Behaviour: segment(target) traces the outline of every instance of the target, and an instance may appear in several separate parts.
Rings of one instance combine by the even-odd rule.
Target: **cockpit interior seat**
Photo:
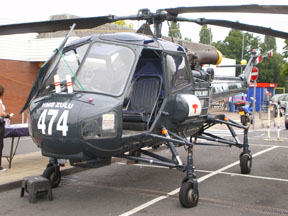
[[[135,80],[132,89],[131,95],[128,103],[126,107],[123,111],[123,130],[146,130],[151,120],[159,99],[162,82],[161,77],[157,75],[152,75],[146,74],[144,75],[139,75]]]

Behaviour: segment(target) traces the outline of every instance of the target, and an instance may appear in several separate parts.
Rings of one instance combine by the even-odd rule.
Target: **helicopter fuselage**
[[[102,158],[109,157],[149,145],[153,145],[163,141],[156,140],[146,135],[150,133],[159,134],[163,126],[172,131],[176,132],[185,131],[189,135],[196,133],[206,120],[208,109],[210,91],[208,82],[195,84],[184,49],[180,46],[169,42],[132,34],[118,34],[92,37],[76,41],[69,45],[51,60],[50,66],[39,80],[43,80],[36,96],[32,101],[29,108],[29,128],[32,136],[37,145],[41,147],[42,154],[49,157],[74,160],[88,160],[92,158]],[[73,70],[72,81],[74,90],[71,94],[67,92],[65,76]],[[56,92],[53,78],[57,73],[60,77],[60,92]],[[108,54],[104,55],[105,50]]]

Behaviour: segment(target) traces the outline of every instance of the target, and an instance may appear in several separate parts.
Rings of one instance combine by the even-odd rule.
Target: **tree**
[[[192,43],[192,39],[186,36],[184,39],[184,40],[191,41]]]
[[[265,34],[264,43],[261,44],[261,53],[265,53],[272,49],[273,49],[275,53],[277,50],[276,41],[275,37],[270,36],[266,35]]]
[[[260,39],[259,37],[255,37],[250,33],[244,33],[238,30],[232,29],[222,43],[222,41],[215,42],[217,43],[212,43],[226,58],[230,58],[235,59],[237,64],[241,64],[240,63],[242,59],[242,51],[243,53],[243,59],[249,59],[251,54],[251,50],[254,49],[258,49],[260,46]],[[236,74],[239,75],[242,69],[238,68],[236,70]]]
[[[170,30],[168,34],[171,38],[171,33],[172,35],[172,37],[175,38],[182,39],[182,36],[180,30],[180,24],[176,22],[172,21],[170,23]]]
[[[285,82],[284,86],[287,90],[288,88],[288,78],[287,80],[288,76],[288,62],[286,62],[283,67],[280,73],[281,77],[279,77],[283,80],[285,80]],[[286,58],[287,61],[288,55],[288,40],[285,40],[285,44],[286,44],[283,49],[284,50],[282,54],[283,54],[283,58]]]
[[[286,78],[280,73],[282,69],[284,64],[282,56],[278,53],[275,53],[272,58],[264,60],[264,61],[257,65],[257,66],[259,70],[259,74],[258,81],[256,82],[271,83],[276,83],[280,86],[284,86],[285,84]]]
[[[285,76],[282,69],[284,65],[283,57],[279,53],[275,52],[277,51],[276,40],[274,37],[265,35],[264,41],[261,45],[261,53],[265,54],[266,53],[273,48],[274,54],[271,59],[266,60],[256,66],[259,68],[259,78],[258,82],[277,83],[279,87],[280,86],[285,86],[286,80],[287,80],[287,76]]]
[[[228,35],[223,41],[219,41],[213,44],[225,57],[235,59],[238,64],[241,62],[242,50],[242,43],[244,38],[243,55],[244,59],[248,60],[250,58],[252,49],[260,50],[263,55],[273,48],[274,54],[272,58],[264,61],[257,65],[259,72],[259,77],[257,82],[272,83],[277,83],[281,87],[288,86],[288,64],[287,62],[284,68],[284,63],[282,55],[276,52],[276,41],[274,37],[269,36],[265,36],[264,42],[262,44],[259,37],[255,37],[250,33],[244,33],[240,31],[236,30],[231,30]],[[288,42],[286,39],[286,53],[288,56]],[[239,75],[240,71],[238,67],[235,74]]]
[[[208,28],[207,24],[203,25],[199,33],[199,37],[200,37],[199,43],[207,44],[211,44],[212,42],[213,34],[212,36],[211,28]]]
[[[283,49],[284,50],[283,53],[282,53],[284,58],[288,58],[288,40],[285,40],[285,45]]]

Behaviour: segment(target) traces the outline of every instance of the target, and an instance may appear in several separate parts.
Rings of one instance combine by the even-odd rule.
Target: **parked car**
[[[288,130],[288,114],[286,112],[284,120],[286,130],[287,128]]]
[[[278,107],[279,104],[280,106],[280,111],[281,109],[280,116],[284,115],[286,111],[286,107],[288,104],[288,94],[277,94],[273,96],[271,100],[273,105],[273,111],[274,117],[277,117],[278,111],[277,107]]]

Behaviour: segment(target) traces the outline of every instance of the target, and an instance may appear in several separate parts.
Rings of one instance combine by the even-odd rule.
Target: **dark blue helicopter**
[[[28,108],[29,114],[29,130],[34,142],[41,148],[43,156],[51,158],[43,175],[50,180],[53,187],[57,187],[61,180],[59,159],[69,160],[71,165],[91,168],[109,165],[112,157],[116,157],[174,168],[186,173],[179,194],[180,203],[184,207],[193,207],[197,205],[199,197],[199,190],[193,162],[193,148],[195,144],[206,144],[198,140],[207,140],[241,148],[240,165],[242,173],[250,173],[252,162],[248,141],[248,128],[228,119],[223,115],[210,115],[208,110],[210,102],[246,91],[249,86],[251,72],[258,54],[252,52],[243,74],[238,77],[215,77],[213,70],[202,71],[201,64],[218,64],[221,60],[221,54],[216,51],[208,51],[194,52],[180,45],[161,38],[161,29],[163,21],[183,21],[222,26],[280,37],[287,39],[288,33],[261,27],[222,20],[192,19],[178,16],[178,14],[196,12],[222,12],[287,13],[287,6],[273,6],[244,5],[240,6],[217,6],[162,9],[153,14],[147,9],[139,11],[137,15],[122,17],[110,16],[28,23],[0,26],[0,35],[31,32],[48,32],[67,29],[67,27],[72,26],[67,36],[51,57],[41,68],[22,111]],[[94,35],[78,39],[66,45],[66,43],[73,29],[82,29],[95,27],[104,24],[126,19],[133,20],[143,20],[147,22],[135,33],[122,33]],[[206,130],[216,124],[226,124],[234,139],[233,141],[206,132]],[[167,158],[145,148],[150,147],[156,148],[160,145],[165,145],[171,150],[171,158]],[[186,163],[184,163],[175,149],[182,146],[187,152]],[[244,138],[242,143],[232,127],[244,129]],[[154,34],[150,29],[151,24],[154,28]]]

